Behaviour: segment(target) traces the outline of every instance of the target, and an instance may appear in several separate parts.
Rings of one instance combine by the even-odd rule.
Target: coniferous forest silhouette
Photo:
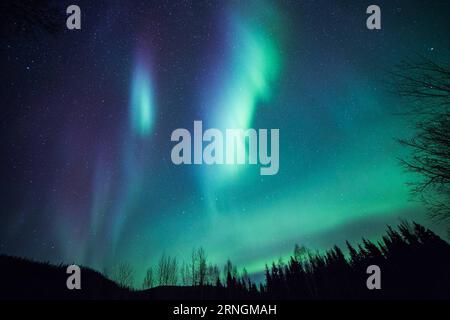
[[[66,286],[66,266],[35,262],[21,258],[6,256],[0,256],[1,281],[0,299],[198,299],[300,299],[304,300],[365,299],[450,299],[450,245],[430,230],[417,223],[402,222],[397,228],[388,227],[385,235],[377,241],[365,239],[354,245],[347,242],[345,249],[335,246],[323,253],[313,252],[304,247],[296,245],[293,253],[288,261],[279,261],[266,265],[265,278],[259,283],[252,281],[245,270],[239,273],[229,260],[222,272],[207,266],[206,255],[202,249],[195,251],[196,261],[186,269],[192,272],[191,285],[183,283],[184,269],[178,266],[175,258],[163,256],[154,275],[154,284],[148,273],[143,281],[143,287],[155,286],[151,288],[139,290],[128,287],[127,282],[131,280],[133,275],[132,267],[128,265],[119,266],[115,281],[109,279],[100,273],[88,268],[82,268],[82,290],[68,290]],[[366,284],[368,276],[367,267],[371,265],[378,265],[381,271],[381,289],[369,290]]]

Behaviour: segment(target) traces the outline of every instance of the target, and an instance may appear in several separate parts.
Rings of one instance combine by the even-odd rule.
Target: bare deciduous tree
[[[208,281],[208,274],[207,257],[204,249],[200,247],[199,249],[193,248],[191,255],[191,261],[188,268],[190,274],[189,276],[191,285],[195,286],[196,285],[205,285]]]
[[[183,285],[190,285],[194,286],[199,285],[210,285],[215,284],[220,276],[220,271],[217,265],[212,264],[207,262],[207,255],[204,249],[202,247],[198,248],[194,248],[191,253],[190,262],[188,263],[183,262],[181,266],[180,271],[181,281]]]
[[[180,268],[181,284],[186,286],[192,284],[190,272],[189,265],[183,261],[183,262]]]
[[[428,208],[432,218],[443,221],[450,222],[450,87],[450,66],[433,62],[422,57],[419,61],[406,61],[400,64],[394,73],[396,93],[410,101],[410,107],[405,114],[413,119],[416,124],[416,132],[413,137],[399,140],[401,144],[411,149],[411,155],[400,160],[402,165],[409,171],[419,174],[421,179],[411,184],[413,195],[424,203]]]
[[[158,266],[158,284],[161,285],[176,285],[178,280],[178,264],[176,259],[174,256],[173,258],[169,256],[162,255],[159,261]]]
[[[206,284],[207,271],[206,254],[203,248],[200,247],[197,251],[197,256],[198,268],[198,275],[199,285],[203,285]]]
[[[192,251],[191,256],[190,271],[191,277],[191,284],[194,286],[198,284],[198,270],[197,263],[198,259],[196,250],[195,247]]]
[[[146,275],[143,282],[143,289],[148,289],[153,287],[154,285],[153,267],[149,267],[146,272]]]
[[[133,287],[134,277],[134,271],[130,264],[128,263],[122,263],[120,264],[119,264],[115,272],[114,276],[114,280],[121,286],[125,288],[131,288]]]

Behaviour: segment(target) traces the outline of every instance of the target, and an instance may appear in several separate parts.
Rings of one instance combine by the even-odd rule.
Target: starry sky
[[[62,1],[57,5],[62,14],[59,31],[52,35],[38,30],[29,36],[11,34],[2,39],[0,52],[2,109],[1,126],[1,175],[0,252],[50,262],[74,262],[105,271],[124,261],[135,267],[137,280],[164,253],[186,260],[193,247],[203,246],[211,262],[222,265],[227,258],[255,275],[263,269],[265,263],[288,256],[296,243],[320,250],[364,237],[377,239],[389,224],[396,224],[402,219],[413,219],[430,227],[439,234],[442,230],[427,219],[420,203],[410,201],[406,182],[416,179],[399,167],[398,158],[407,153],[394,139],[413,135],[412,123],[397,114],[406,108],[406,103],[391,93],[389,71],[403,59],[420,55],[439,61],[449,57],[450,5],[449,1],[260,1]],[[280,169],[276,176],[260,176],[259,166],[175,165],[171,162],[171,132],[177,128],[186,128],[192,132],[194,120],[202,120],[204,128],[280,128]],[[65,8],[74,2],[81,7],[83,29],[71,32],[65,28]],[[382,30],[371,31],[366,28],[366,7],[375,3],[382,9]]]

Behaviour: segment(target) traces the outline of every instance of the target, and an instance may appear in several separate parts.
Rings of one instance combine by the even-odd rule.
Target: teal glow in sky
[[[133,129],[136,133],[143,136],[149,134],[154,120],[154,107],[153,88],[150,77],[148,67],[143,62],[139,61],[136,66],[133,74],[133,78],[131,88],[131,100],[130,105],[131,121]]]

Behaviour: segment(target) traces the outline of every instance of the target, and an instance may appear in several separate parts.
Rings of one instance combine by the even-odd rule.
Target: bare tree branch
[[[427,206],[431,217],[436,220],[450,222],[450,81],[450,64],[438,64],[421,56],[418,61],[406,60],[399,64],[392,74],[394,81],[392,85],[394,92],[409,101],[411,106],[403,115],[412,117],[416,123],[416,133],[412,138],[404,139],[399,139],[399,143],[408,148],[411,152],[409,156],[400,160],[401,165],[408,171],[419,174],[420,180],[410,184],[413,195]]]

